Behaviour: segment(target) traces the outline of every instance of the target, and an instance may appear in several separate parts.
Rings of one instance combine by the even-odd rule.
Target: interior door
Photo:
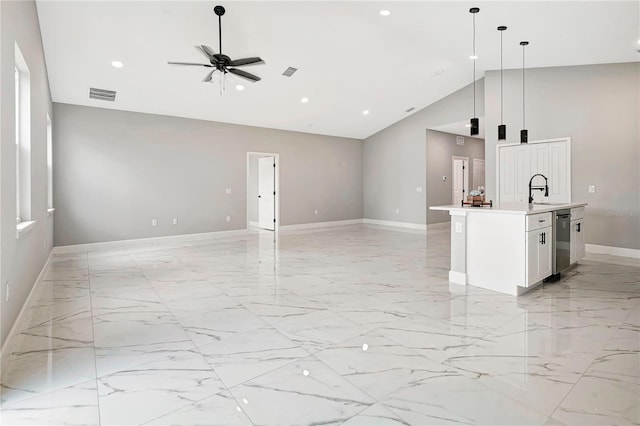
[[[263,157],[259,159],[258,206],[258,219],[260,228],[268,230],[275,230],[275,157]]]
[[[452,157],[452,194],[453,192],[452,200],[452,204],[459,206],[468,193],[468,159],[463,157]]]
[[[485,160],[477,159],[473,159],[473,189],[479,189],[481,186],[484,190],[485,184]]]

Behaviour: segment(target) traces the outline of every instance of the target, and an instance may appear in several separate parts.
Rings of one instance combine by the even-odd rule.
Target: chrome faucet
[[[529,184],[529,196],[528,200],[529,204],[532,204],[533,202],[532,190],[544,190],[544,197],[548,197],[549,194],[548,189],[548,178],[541,174],[534,174],[531,178]],[[544,178],[545,180],[545,185],[543,186],[532,186],[532,182],[533,180],[536,176],[540,176]]]

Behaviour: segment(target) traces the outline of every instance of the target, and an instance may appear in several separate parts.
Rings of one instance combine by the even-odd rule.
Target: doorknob
[[[258,195],[258,198],[261,198],[261,195]]]

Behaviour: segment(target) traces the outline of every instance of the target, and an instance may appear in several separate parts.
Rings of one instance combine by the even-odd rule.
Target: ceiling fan
[[[203,82],[211,82],[214,71],[220,71],[224,77],[225,73],[230,73],[253,82],[261,81],[261,78],[255,75],[236,68],[249,65],[261,64],[265,62],[259,57],[252,57],[232,60],[230,57],[222,53],[222,41],[221,16],[225,14],[225,7],[217,5],[213,10],[218,17],[219,23],[219,53],[217,53],[210,47],[206,45],[195,46],[198,50],[206,56],[210,63],[206,64],[183,62],[168,62],[168,64],[177,65],[200,66],[210,68],[214,68],[204,77]]]

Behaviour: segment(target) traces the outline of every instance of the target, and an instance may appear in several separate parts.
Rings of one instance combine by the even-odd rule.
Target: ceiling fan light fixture
[[[168,62],[168,64],[175,65],[197,66],[200,67],[211,68],[202,81],[205,82],[211,82],[217,70],[221,75],[220,80],[220,89],[221,95],[224,88],[225,76],[228,73],[252,82],[257,82],[262,79],[258,76],[237,68],[249,65],[263,64],[265,62],[259,57],[250,57],[238,59],[233,59],[222,52],[222,35],[221,18],[225,13],[225,8],[222,6],[215,6],[214,11],[218,18],[218,27],[219,49],[217,54],[211,47],[204,45],[196,45],[197,50],[205,56],[209,63],[177,62]]]

